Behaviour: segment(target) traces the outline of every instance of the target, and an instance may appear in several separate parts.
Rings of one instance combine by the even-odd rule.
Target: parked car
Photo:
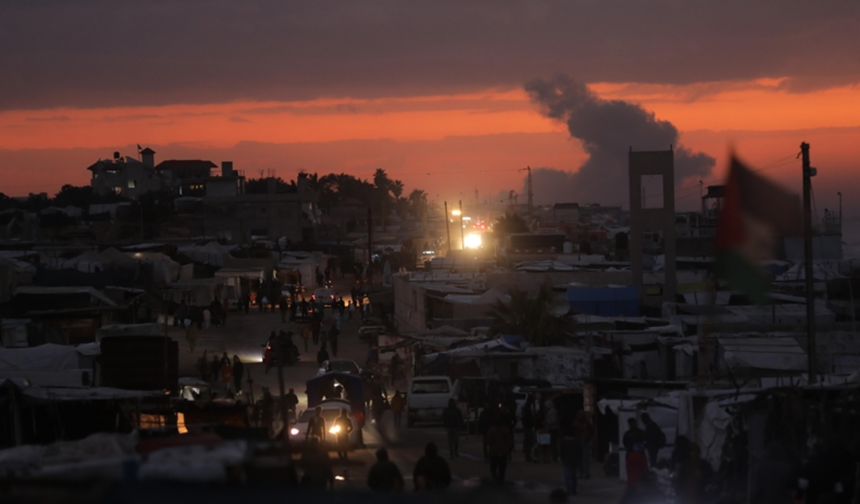
[[[362,371],[360,367],[355,361],[347,360],[333,360],[331,361],[325,361],[319,370],[318,375],[324,374],[328,372],[340,372],[358,375],[360,375]]]
[[[452,396],[453,388],[450,378],[446,376],[421,376],[411,379],[407,393],[407,426],[412,427],[417,422],[436,422],[441,421],[443,412]]]
[[[325,420],[327,429],[326,438],[323,444],[328,447],[333,448],[336,442],[336,433],[334,429],[334,423],[336,418],[340,416],[343,409],[347,410],[354,429],[350,434],[349,441],[349,448],[354,449],[361,446],[361,428],[356,421],[352,413],[349,401],[344,399],[331,399],[322,401],[313,407],[310,407],[299,414],[297,420],[290,427],[290,441],[291,445],[298,446],[304,443],[309,421],[315,415],[315,407],[318,406],[322,408],[322,416]]]
[[[315,290],[312,299],[313,303],[321,303],[324,305],[334,305],[335,301],[335,296],[333,290],[328,288],[320,288]]]

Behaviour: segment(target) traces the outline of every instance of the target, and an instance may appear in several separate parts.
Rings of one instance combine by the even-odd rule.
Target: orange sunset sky
[[[542,167],[573,173],[590,157],[581,139],[572,137],[564,120],[551,119],[524,87],[527,82],[563,73],[588,86],[599,104],[623,101],[675,126],[679,145],[716,161],[675,186],[679,208],[696,208],[700,183],[720,183],[731,147],[753,166],[796,191],[800,183],[799,143],[808,141],[819,175],[814,181],[817,211],[837,207],[837,190],[843,193],[849,220],[860,211],[857,193],[860,146],[860,71],[850,48],[860,52],[857,9],[850,2],[834,3],[831,12],[772,13],[762,6],[685,7],[673,2],[655,2],[648,13],[632,2],[621,2],[614,11],[591,2],[509,2],[489,4],[416,3],[411,7],[389,2],[369,2],[363,7],[322,8],[300,3],[253,2],[244,9],[222,1],[203,11],[203,4],[158,2],[139,15],[123,6],[83,1],[76,9],[54,1],[0,8],[0,45],[16,49],[0,55],[0,171],[3,194],[55,193],[63,183],[88,184],[87,165],[116,151],[135,157],[137,144],[155,149],[157,160],[191,158],[230,160],[250,178],[271,169],[286,180],[299,172],[345,172],[367,178],[379,166],[411,188],[425,189],[434,200],[498,197],[503,190],[523,191],[523,166]],[[566,192],[543,191],[537,180],[535,198],[541,204],[565,199]],[[637,25],[667,15],[675,21],[653,33]],[[626,205],[626,190],[601,194],[601,203]],[[759,15],[777,24],[771,33],[753,23]],[[805,15],[809,29],[787,34]],[[629,145],[642,150],[669,147],[634,142]],[[512,41],[508,35],[522,31],[534,36]],[[573,201],[589,197],[570,189]],[[623,149],[626,139],[613,139]]]

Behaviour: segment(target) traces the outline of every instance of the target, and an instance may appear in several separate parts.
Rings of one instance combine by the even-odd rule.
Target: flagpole
[[[801,148],[803,175],[804,247],[807,331],[808,378],[810,384],[814,384],[816,380],[816,362],[814,287],[814,280],[812,234],[811,195],[811,177],[816,175],[816,169],[810,166],[809,144],[803,141]]]

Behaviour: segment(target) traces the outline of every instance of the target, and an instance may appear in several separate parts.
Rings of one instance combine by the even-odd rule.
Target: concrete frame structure
[[[631,147],[629,155],[630,225],[629,245],[633,284],[638,289],[643,304],[660,306],[664,301],[674,301],[677,287],[675,226],[674,177],[674,153],[672,149],[665,151],[648,151],[634,152]],[[654,286],[644,284],[643,263],[644,233],[652,231],[661,232],[663,239],[663,250],[665,257],[662,289],[658,292],[652,290]],[[662,208],[647,208],[642,197],[642,178],[649,175],[662,175]]]

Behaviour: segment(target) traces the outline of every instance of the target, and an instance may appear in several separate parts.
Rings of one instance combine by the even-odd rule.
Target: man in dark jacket
[[[505,419],[504,415],[498,415],[495,422],[490,428],[487,435],[490,472],[494,483],[501,485],[505,485],[505,476],[508,458],[513,448],[511,432]]]
[[[459,439],[460,429],[463,423],[463,418],[462,413],[456,405],[455,399],[451,398],[446,409],[443,414],[443,421],[447,434],[449,453],[449,457],[452,459],[459,456],[458,450],[459,446]]]
[[[571,495],[577,495],[577,472],[581,462],[582,453],[581,452],[582,448],[580,439],[576,435],[574,431],[569,429],[563,432],[560,447],[560,457],[562,465],[563,476],[567,493]]]
[[[644,473],[648,471],[648,466],[645,451],[645,434],[643,430],[639,428],[636,418],[634,417],[628,419],[629,430],[624,435],[622,440],[626,453],[626,465],[629,485],[636,485]]]
[[[495,415],[495,409],[489,402],[478,416],[478,432],[482,437],[482,443],[483,453],[485,461],[489,460],[488,447],[488,431],[492,424],[493,419]]]
[[[443,458],[438,456],[436,444],[431,442],[425,446],[425,454],[417,463],[413,472],[413,480],[416,491],[422,491],[441,490],[446,488],[450,485],[451,477],[450,469],[447,463]]]
[[[403,489],[404,484],[402,476],[397,466],[389,460],[388,451],[384,448],[380,448],[376,453],[377,462],[371,468],[368,475],[367,485],[372,490],[382,492],[386,492],[399,491]]]
[[[650,467],[656,467],[657,459],[659,450],[665,446],[666,440],[665,435],[660,427],[653,421],[648,413],[642,413],[640,417],[645,427],[645,447],[648,454]]]
[[[534,399],[531,394],[526,401],[522,409],[521,418],[523,433],[523,450],[525,455],[525,459],[528,463],[533,461],[532,452],[535,442],[535,431],[536,421],[534,409]]]

